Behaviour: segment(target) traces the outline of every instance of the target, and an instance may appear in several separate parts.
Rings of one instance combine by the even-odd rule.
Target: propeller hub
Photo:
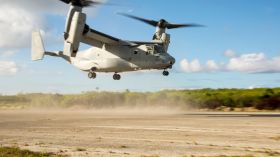
[[[93,0],[59,0],[65,3],[70,4],[74,6],[83,7],[88,7],[94,5],[102,4],[103,3]]]
[[[168,23],[166,20],[162,19],[158,22],[157,26],[161,28],[166,28],[166,24]]]

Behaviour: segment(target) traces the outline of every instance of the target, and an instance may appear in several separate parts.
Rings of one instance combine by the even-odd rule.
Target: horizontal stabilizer
[[[38,60],[42,60],[44,56],[45,52],[45,50],[44,46],[40,32],[36,31],[37,32],[32,32],[32,60],[34,61]]]

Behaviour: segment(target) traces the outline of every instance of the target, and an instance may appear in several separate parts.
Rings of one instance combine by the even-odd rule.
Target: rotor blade
[[[171,29],[179,28],[190,27],[205,27],[203,25],[195,24],[172,24],[168,23],[167,25],[166,23],[166,28]]]
[[[137,20],[145,23],[153,26],[156,27],[158,23],[157,21],[146,19],[131,15],[123,13],[117,13],[117,14],[128,17],[129,18],[136,19]]]
[[[61,1],[68,4],[72,1],[70,0],[59,0]]]

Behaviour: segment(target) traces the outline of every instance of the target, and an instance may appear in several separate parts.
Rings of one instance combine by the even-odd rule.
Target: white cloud
[[[16,53],[18,51],[14,50],[6,50],[4,51],[0,51],[0,57],[9,57]]]
[[[235,52],[233,50],[229,49],[225,51],[224,54],[226,57],[232,58],[237,56]]]
[[[183,59],[180,63],[180,65],[183,71],[186,72],[190,73],[193,72],[201,72],[203,70],[200,64],[199,60],[196,59],[190,62],[186,59]]]
[[[51,23],[46,23],[46,15],[61,15],[66,16],[69,8],[67,5],[57,0],[1,0],[0,11],[0,48],[4,49],[17,48],[26,48],[30,47],[31,39],[31,32],[34,30],[43,29],[46,33],[46,37],[51,41],[56,38],[57,34],[52,33],[56,28],[51,27]],[[95,8],[92,8],[85,11],[91,16],[95,14]]]
[[[221,69],[217,63],[213,60],[210,60],[206,62],[206,70],[211,71],[209,72],[214,72],[220,70]]]
[[[44,23],[45,19],[44,12],[45,14],[48,8],[49,12],[59,14],[57,13],[62,12],[53,8],[60,8],[55,6],[54,0],[44,1],[46,0],[2,0],[0,7],[0,35],[1,33],[0,42],[0,48],[6,49],[13,48],[11,49],[18,48],[25,48],[30,46],[31,32],[37,29],[45,29],[49,27]]]
[[[19,70],[19,69],[16,63],[12,61],[0,61],[0,75],[4,76],[5,75],[15,75]]]
[[[67,11],[68,7],[64,4],[58,0],[18,0],[1,0],[1,6],[8,6],[12,8],[21,8],[31,13],[36,13],[41,14],[37,16],[41,16],[46,13],[48,14],[59,15],[64,15]]]
[[[0,22],[1,20],[0,29],[0,35],[1,33],[0,42],[0,48],[10,48],[23,47],[27,45],[29,43],[31,31],[35,28],[36,20],[39,24],[40,23],[38,18],[35,16],[26,11],[21,8],[9,8],[9,6],[2,6],[1,4],[0,9]]]
[[[186,60],[188,59],[183,59],[180,63],[181,68],[183,72],[189,73],[202,72],[215,72],[221,70],[221,68],[214,60],[210,60],[206,62],[206,65],[201,65],[199,60],[197,59],[190,61]]]
[[[225,64],[221,63],[217,63],[213,60],[211,60],[207,61],[205,65],[201,65],[198,60],[193,60],[195,61],[188,62],[188,60],[184,59],[181,62],[181,69],[185,72],[189,73],[196,72],[214,72],[231,71],[249,73],[280,73],[280,56],[275,57],[271,58],[270,59],[266,57],[264,53],[254,53],[244,54],[239,56],[234,53],[231,53],[235,51],[229,51],[226,53],[229,58],[230,56],[229,61]],[[199,65],[199,68],[194,68],[193,64],[194,65]]]
[[[256,85],[252,85],[247,88],[249,89],[253,89],[267,87],[265,86]]]
[[[58,0],[1,0],[0,11],[0,57],[8,57],[12,56],[15,52],[19,51],[23,48],[29,48],[31,41],[31,34],[33,30],[41,30],[43,35],[47,42],[52,43],[59,41],[59,37],[62,39],[62,35],[58,37],[57,33],[56,28],[53,27],[51,22],[47,22],[47,15],[66,16],[69,8],[69,6],[63,3]],[[19,70],[18,66],[15,62],[11,61],[0,61],[0,75],[15,75]],[[96,12],[96,8],[92,8],[85,11],[90,16],[94,16]],[[105,2],[107,0],[100,0],[101,2]],[[61,22],[64,23],[64,21]]]
[[[244,54],[238,57],[231,58],[227,66],[227,69],[231,71],[236,71],[250,73],[263,73],[276,72],[280,72],[280,56],[269,59],[267,58],[266,57],[264,53],[252,53],[250,54]]]

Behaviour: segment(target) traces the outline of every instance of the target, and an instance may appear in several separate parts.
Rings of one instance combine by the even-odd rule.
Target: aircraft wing
[[[85,33],[83,37],[82,42],[93,46],[96,46],[96,44],[100,43],[112,45],[116,45],[120,44],[121,40],[119,39],[106,34],[93,29],[90,29],[86,32],[88,33]]]
[[[99,46],[99,48],[102,44],[115,45],[127,46],[131,46],[148,45],[159,44],[163,44],[163,42],[161,41],[153,41],[149,42],[143,41],[130,41],[122,40],[112,36],[106,34],[93,29],[91,29],[89,28],[87,32],[84,35],[82,39],[82,42],[86,44],[88,44],[94,46]]]
[[[133,45],[150,45],[159,44],[160,45],[164,43],[161,41],[153,41],[149,42],[143,41],[124,41],[130,43]]]

